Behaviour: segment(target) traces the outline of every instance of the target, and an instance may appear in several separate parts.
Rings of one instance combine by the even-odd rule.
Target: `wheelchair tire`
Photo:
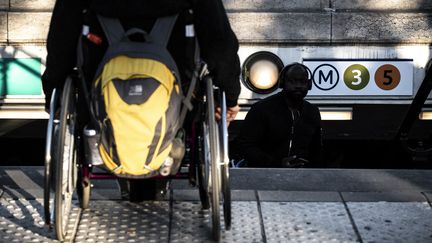
[[[210,204],[208,190],[208,178],[205,171],[206,167],[204,159],[204,157],[199,163],[197,166],[198,181],[198,185],[199,195],[202,207],[202,209],[206,210],[210,208]]]
[[[51,195],[53,191],[53,173],[52,158],[54,157],[54,153],[53,144],[56,144],[54,133],[56,125],[54,121],[54,112],[56,109],[56,101],[57,97],[56,93],[56,89],[54,89],[51,97],[50,106],[50,116],[48,121],[46,137],[45,150],[44,173],[44,214],[45,224],[50,225],[51,223],[51,210],[54,208],[51,204]]]
[[[227,112],[225,92],[221,92],[220,95],[221,117],[221,121],[219,123],[220,145],[220,154],[222,163],[221,164],[221,183],[222,191],[223,207],[225,227],[226,230],[230,230],[231,226],[232,217],[231,216],[231,194],[229,174],[229,164],[228,141],[228,137],[227,118],[226,116]]]
[[[63,241],[66,236],[69,217],[72,206],[72,198],[76,183],[77,173],[76,162],[77,156],[75,136],[76,114],[76,101],[75,90],[72,78],[68,77],[65,83],[61,98],[61,104],[60,121],[59,125],[55,165],[56,172],[55,177],[54,217],[56,237],[59,241]]]
[[[196,145],[195,156],[194,155],[195,161],[197,182],[200,200],[202,207],[202,209],[206,210],[210,208],[210,202],[208,188],[209,182],[209,178],[210,178],[208,169],[209,159],[207,156],[207,150],[208,146],[204,143],[208,143],[208,133],[207,136],[204,133],[206,130],[205,124],[203,122],[202,125],[197,127],[198,131],[197,132],[198,135],[195,141]]]
[[[210,187],[209,192],[211,200],[212,222],[212,236],[215,241],[219,241],[221,228],[220,223],[220,184],[221,186],[220,177],[220,160],[219,137],[219,132],[215,117],[215,111],[214,92],[212,80],[209,76],[205,78],[206,88],[206,106],[205,125],[208,129],[209,144],[208,150],[210,153],[210,165],[207,166],[210,171]]]
[[[225,228],[226,230],[230,230],[231,228],[232,217],[231,214],[231,194],[229,178],[229,166],[225,164],[221,166],[222,185],[223,205]]]

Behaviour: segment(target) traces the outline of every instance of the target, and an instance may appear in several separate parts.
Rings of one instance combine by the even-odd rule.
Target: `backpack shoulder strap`
[[[155,43],[157,43],[163,46],[166,46],[168,42],[171,35],[172,30],[174,26],[178,16],[178,14],[170,16],[162,17],[161,17],[157,19],[150,33],[150,35]]]
[[[112,44],[118,42],[124,37],[125,33],[125,31],[118,18],[110,18],[102,16],[98,14],[97,17],[105,34],[109,44],[111,45]]]

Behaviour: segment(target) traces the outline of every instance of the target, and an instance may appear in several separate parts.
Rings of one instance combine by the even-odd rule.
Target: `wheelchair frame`
[[[45,223],[49,225],[53,224],[58,241],[63,241],[66,236],[66,230],[72,205],[72,196],[77,193],[81,209],[90,207],[91,179],[116,179],[116,175],[109,173],[92,173],[92,164],[86,163],[80,155],[82,131],[77,130],[77,114],[76,109],[79,85],[86,85],[77,77],[69,76],[66,80],[61,94],[54,89],[50,104],[50,116],[47,130],[45,154],[44,207]],[[228,136],[226,118],[226,110],[225,93],[214,86],[211,77],[207,75],[199,82],[206,89],[199,91],[203,102],[199,122],[202,127],[198,127],[199,135],[193,132],[191,140],[198,151],[191,151],[197,155],[188,165],[182,162],[181,167],[176,175],[164,177],[160,175],[155,176],[167,179],[196,179],[203,209],[208,209],[211,205],[212,223],[212,238],[219,242],[221,229],[220,208],[221,201],[223,205],[225,227],[228,231],[231,226],[231,195],[229,177]],[[222,114],[221,120],[216,123],[215,114],[215,91],[218,98]],[[61,104],[59,118],[56,104],[59,99]],[[188,167],[188,172],[181,172],[184,167]]]

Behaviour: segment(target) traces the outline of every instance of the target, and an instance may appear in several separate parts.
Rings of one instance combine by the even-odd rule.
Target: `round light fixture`
[[[278,85],[278,80],[279,74],[283,67],[283,64],[279,57],[274,54],[270,52],[264,51],[260,51],[262,52],[257,52],[249,56],[246,60],[243,65],[242,72],[242,81],[245,86],[252,91],[261,94],[267,94],[272,92],[277,89]]]

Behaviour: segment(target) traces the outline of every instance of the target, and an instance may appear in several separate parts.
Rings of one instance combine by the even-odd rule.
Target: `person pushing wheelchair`
[[[57,0],[53,12],[47,40],[47,52],[46,69],[42,76],[42,82],[46,100],[46,108],[48,108],[52,92],[54,88],[62,87],[64,81],[74,68],[77,62],[76,57],[77,41],[81,33],[84,20],[82,12],[86,9],[104,16],[119,18],[126,30],[135,27],[148,31],[158,17],[180,13],[168,44],[168,48],[179,68],[182,80],[188,80],[193,69],[193,62],[190,51],[188,36],[192,30],[187,27],[193,24],[199,44],[202,60],[207,63],[210,72],[214,79],[215,84],[226,93],[227,105],[227,121],[233,121],[240,108],[236,103],[240,92],[240,85],[239,81],[240,69],[239,59],[237,55],[238,47],[238,41],[231,27],[221,0],[154,0],[150,1],[130,0]],[[92,80],[107,44],[96,18],[90,18],[86,20],[94,27],[91,31],[93,38],[89,38],[88,44],[89,59],[85,67],[86,80]]]
[[[238,47],[238,41],[230,25],[221,0],[207,0],[203,1],[185,0],[161,0],[155,1],[125,0],[56,0],[47,40],[47,54],[46,69],[42,77],[43,88],[46,98],[46,105],[47,109],[54,88],[61,89],[67,76],[71,74],[77,66],[77,46],[80,35],[86,35],[82,44],[86,57],[82,66],[83,75],[90,86],[100,63],[108,46],[108,41],[97,19],[97,14],[106,17],[119,19],[125,31],[135,28],[150,32],[157,18],[178,14],[167,48],[177,65],[182,82],[187,84],[191,77],[195,67],[194,53],[196,36],[200,51],[200,58],[206,63],[216,85],[226,93],[227,113],[228,122],[233,120],[239,110],[237,99],[240,92],[239,76],[240,70],[239,60],[237,55]],[[78,97],[78,112],[79,130],[81,131],[90,118],[86,108],[85,99]],[[155,187],[150,185],[149,195],[154,194]],[[83,26],[90,28],[84,31]],[[220,118],[220,113],[215,115]],[[155,183],[149,180],[150,184]],[[138,37],[137,41],[142,41]]]

